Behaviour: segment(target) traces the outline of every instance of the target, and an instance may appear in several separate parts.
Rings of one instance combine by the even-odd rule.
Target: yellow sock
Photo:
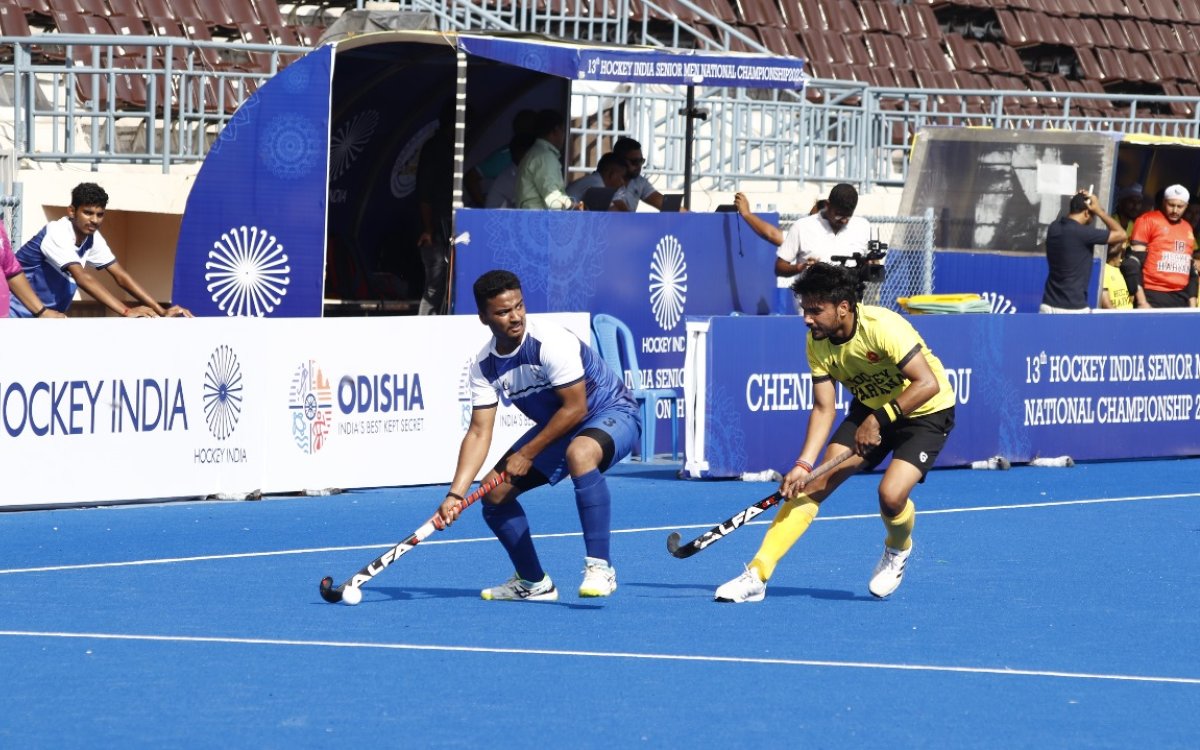
[[[804,493],[783,504],[768,530],[758,551],[748,567],[755,569],[760,579],[764,581],[769,580],[778,562],[805,532],[819,511],[819,505]]]
[[[886,528],[886,534],[885,544],[890,548],[902,551],[909,549],[912,545],[911,536],[915,521],[915,506],[909,498],[904,508],[897,516],[890,518],[881,514]]]

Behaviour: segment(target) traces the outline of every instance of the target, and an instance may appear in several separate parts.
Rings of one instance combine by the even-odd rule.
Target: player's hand
[[[739,192],[734,195],[734,205],[739,214],[744,214],[749,212],[749,205],[747,197],[743,193]]]
[[[142,305],[130,308],[129,308],[123,317],[130,318],[156,318],[160,317],[157,312],[147,306]]]
[[[430,246],[433,244],[431,232],[423,232],[419,235],[416,243],[417,247],[423,247]]]
[[[60,319],[65,319],[69,316],[61,312],[47,307],[39,317],[43,319],[55,318]]]
[[[460,511],[459,505],[461,501],[456,497],[447,495],[440,507],[437,515],[435,519],[435,526],[440,529],[447,527],[453,523],[458,518]],[[437,524],[440,519],[441,525]]]
[[[195,316],[188,310],[179,305],[175,305],[166,310],[163,317],[181,317],[192,318]]]
[[[809,470],[802,466],[796,465],[785,475],[781,483],[781,494],[787,498],[792,498],[802,492],[811,474]]]
[[[855,435],[856,451],[859,455],[864,456],[868,454],[871,450],[880,445],[882,441],[880,425],[874,415],[869,415],[860,425],[856,431]]]
[[[510,477],[518,477],[525,476],[532,466],[532,461],[527,457],[518,451],[510,455],[507,459],[505,469]]]

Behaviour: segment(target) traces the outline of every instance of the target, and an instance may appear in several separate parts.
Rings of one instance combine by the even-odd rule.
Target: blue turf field
[[[1200,609],[1196,605],[1200,459],[1093,464],[1064,469],[1019,467],[1007,472],[937,470],[917,493],[916,549],[903,586],[891,600],[875,601],[865,591],[884,536],[873,496],[877,476],[854,477],[824,508],[817,522],[780,566],[762,604],[713,604],[713,587],[737,574],[762,537],[762,524],[746,527],[686,561],[668,556],[663,539],[676,528],[687,540],[772,490],[758,483],[679,481],[670,469],[622,465],[611,473],[617,594],[599,602],[575,598],[584,554],[569,482],[525,497],[544,564],[563,590],[558,603],[482,602],[477,590],[507,578],[510,566],[475,509],[375,578],[358,608],[323,603],[316,588],[323,574],[342,580],[426,520],[444,488],[379,489],[323,498],[281,498],[235,503],[204,502],[1,514],[0,657],[5,709],[0,715],[0,747],[606,747],[1200,747]]]

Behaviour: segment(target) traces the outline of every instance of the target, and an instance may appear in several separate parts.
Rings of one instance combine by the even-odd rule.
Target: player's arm
[[[176,316],[193,317],[191,313],[183,308],[176,306],[168,310],[164,309],[118,262],[114,262],[104,267],[118,285],[138,301],[142,302],[142,306],[134,308],[131,312],[138,312],[141,316],[158,317]],[[154,315],[147,315],[150,311]]]
[[[566,435],[579,425],[587,413],[586,383],[581,379],[573,383],[556,389],[562,404],[552,417],[532,439],[518,450],[509,456],[505,469],[513,476],[523,476],[532,465],[532,461],[545,447]]]
[[[747,197],[741,192],[735,194],[734,204],[740,216],[751,228],[759,236],[778,247],[783,244],[783,234],[779,228],[762,219],[750,211]]]
[[[1100,309],[1112,309],[1113,306],[1109,292],[1108,287],[1104,287],[1101,289],[1100,302]]]
[[[804,483],[816,463],[832,429],[836,416],[836,386],[832,378],[825,376],[813,380],[813,407],[808,422],[804,444],[795,466],[787,473],[781,485],[781,492],[787,497],[793,497],[803,489]]]
[[[458,515],[457,505],[466,494],[486,459],[490,447],[498,404],[484,407],[478,407],[473,409],[469,427],[461,443],[455,473],[449,491],[439,511],[446,524],[454,523]]]
[[[6,280],[12,293],[36,318],[67,318],[65,314],[47,307],[41,301],[23,273],[17,273]]]
[[[1126,231],[1117,221],[1104,210],[1094,195],[1089,194],[1086,199],[1088,207],[1094,215],[1098,217],[1105,225],[1109,231],[1108,238],[1105,244],[1113,244],[1123,242],[1128,238]]]
[[[1144,294],[1143,277],[1143,271],[1147,255],[1147,245],[1142,242],[1135,241],[1131,243],[1127,258],[1131,260],[1130,266],[1135,269],[1136,279],[1135,308],[1149,308],[1150,306]]]
[[[63,268],[72,276],[79,288],[86,292],[95,299],[114,312],[124,317],[158,317],[158,312],[151,308],[142,306],[128,308],[110,292],[105,287],[91,270],[78,263],[73,263]]]
[[[940,391],[940,385],[928,362],[921,354],[921,345],[917,344],[909,353],[899,367],[901,374],[910,382],[895,399],[876,410],[864,420],[856,432],[855,438],[858,452],[864,453],[881,442],[880,432],[883,427],[911,413],[937,395]]]

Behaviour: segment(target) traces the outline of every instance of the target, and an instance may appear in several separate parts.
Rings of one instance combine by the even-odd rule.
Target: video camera
[[[877,239],[872,239],[867,244],[867,253],[856,252],[850,255],[835,255],[831,257],[831,261],[856,272],[858,282],[859,298],[861,299],[867,283],[883,283],[885,276],[885,267],[883,263],[889,245]]]

